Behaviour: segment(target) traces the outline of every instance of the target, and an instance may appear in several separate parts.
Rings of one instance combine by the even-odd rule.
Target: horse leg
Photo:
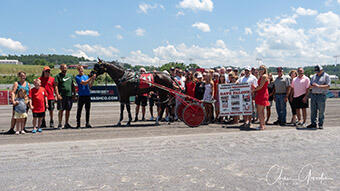
[[[124,108],[124,103],[120,103],[120,119],[118,123],[117,122],[117,126],[121,126],[121,121],[123,120]]]
[[[165,108],[165,104],[164,103],[160,103],[160,107],[159,105],[160,109],[158,113],[158,115],[156,121],[156,125],[159,125],[159,121],[162,119]]]
[[[130,102],[129,102],[125,104],[127,105],[126,106],[128,113],[129,121],[127,122],[127,126],[130,126],[131,124],[132,118],[131,111]]]

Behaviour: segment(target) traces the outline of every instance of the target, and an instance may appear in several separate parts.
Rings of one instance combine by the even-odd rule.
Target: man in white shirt
[[[250,85],[252,90],[256,88],[258,85],[258,81],[256,77],[250,73],[251,68],[248,66],[247,66],[244,71],[245,71],[245,75],[238,80],[237,83],[246,83]],[[247,115],[243,116],[244,120],[244,124],[242,126],[246,128],[250,128],[250,124],[252,116],[253,115]],[[254,106],[253,107],[254,109]]]

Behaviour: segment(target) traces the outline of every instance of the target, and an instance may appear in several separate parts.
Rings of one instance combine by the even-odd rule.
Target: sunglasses
[[[50,70],[45,70],[45,72],[50,73]]]

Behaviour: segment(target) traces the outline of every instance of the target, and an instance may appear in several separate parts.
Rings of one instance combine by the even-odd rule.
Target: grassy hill
[[[42,71],[44,66],[36,65],[17,65],[5,64],[1,64],[0,67],[0,74],[5,75],[15,75],[20,71],[24,71],[28,75],[34,74],[35,75],[41,75]],[[75,69],[68,69],[68,71],[69,73],[74,75],[78,74],[77,70]],[[51,71],[52,75],[55,75],[61,71],[58,69],[52,68]],[[89,73],[91,71],[89,70],[85,70],[85,73]]]

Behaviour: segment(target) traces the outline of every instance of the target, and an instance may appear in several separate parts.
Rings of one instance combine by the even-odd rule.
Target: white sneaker
[[[22,129],[21,134],[25,134],[27,133],[23,130]]]

